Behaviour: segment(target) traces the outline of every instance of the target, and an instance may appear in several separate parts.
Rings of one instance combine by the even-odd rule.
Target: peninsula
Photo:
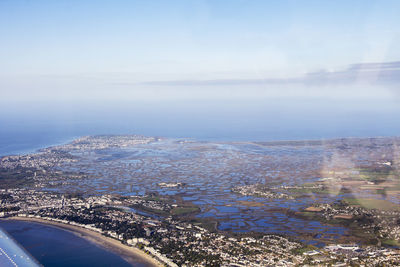
[[[225,265],[248,266],[292,266],[308,264],[400,264],[400,210],[399,149],[400,138],[355,138],[318,141],[242,142],[215,142],[149,137],[133,135],[117,136],[84,136],[68,144],[43,149],[33,154],[0,157],[0,216],[6,220],[28,220],[51,224],[80,233],[85,237],[117,252],[129,261],[130,255],[139,256],[152,265],[187,266],[218,266]]]

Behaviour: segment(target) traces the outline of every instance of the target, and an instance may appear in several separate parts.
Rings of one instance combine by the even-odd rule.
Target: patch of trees
[[[21,209],[18,207],[13,206],[15,207],[0,207],[0,212],[9,212],[14,211],[18,211]]]
[[[0,188],[12,188],[21,187],[29,184],[33,182],[33,178],[35,169],[31,168],[26,168],[19,166],[15,167],[17,168],[12,169],[4,168],[0,168]]]

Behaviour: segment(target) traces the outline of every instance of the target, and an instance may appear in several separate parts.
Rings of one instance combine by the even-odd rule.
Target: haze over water
[[[0,1],[0,24],[8,27],[0,27],[1,44],[0,55],[0,155],[25,152],[53,144],[63,143],[81,135],[130,133],[171,137],[190,137],[209,140],[253,140],[308,139],[357,136],[384,136],[398,135],[400,126],[396,122],[400,114],[398,86],[400,82],[399,16],[400,4],[396,1],[378,1],[370,0],[352,3],[347,1],[315,2],[284,1],[271,3],[264,1],[197,1],[193,2],[171,1],[88,1],[80,2],[43,0],[30,2]]]
[[[259,99],[238,101],[179,101],[159,102],[155,101],[122,103],[108,102],[97,104],[40,104],[30,103],[25,106],[20,106],[20,111],[10,111],[13,107],[8,110],[2,106],[0,116],[0,155],[31,152],[37,149],[56,144],[64,143],[83,135],[110,134],[135,134],[179,138],[194,138],[202,140],[220,140],[224,141],[241,140],[253,141],[314,139],[350,137],[393,136],[400,134],[400,125],[396,122],[400,116],[400,109],[395,102],[375,101],[371,100],[358,102],[338,101],[311,101],[306,99],[293,101],[281,99],[275,101]]]
[[[123,1],[64,1],[37,0],[33,1],[0,1],[0,156],[33,152],[41,148],[69,142],[81,136],[107,134],[133,134],[177,138],[191,138],[210,141],[257,141],[323,139],[353,137],[400,136],[400,41],[400,1],[385,0],[343,1],[245,1],[241,0],[221,1]],[[29,246],[34,246],[41,234],[48,239],[47,243],[63,245],[63,238],[71,248],[76,237],[55,229],[33,224],[15,223],[8,228]],[[64,251],[60,249],[50,260],[56,260]],[[80,247],[90,246],[78,240]],[[92,249],[94,256],[103,253]],[[51,240],[52,233],[60,238]]]

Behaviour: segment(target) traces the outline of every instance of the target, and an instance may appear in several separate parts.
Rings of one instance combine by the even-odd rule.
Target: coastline
[[[22,221],[33,222],[37,223],[44,224],[56,227],[69,231],[93,243],[109,250],[119,255],[129,263],[133,264],[138,262],[138,258],[142,262],[150,266],[157,267],[165,266],[163,264],[151,256],[147,254],[143,251],[137,248],[129,246],[123,244],[117,240],[105,236],[99,233],[86,229],[76,226],[37,218],[19,217],[9,217],[2,220],[9,220]]]

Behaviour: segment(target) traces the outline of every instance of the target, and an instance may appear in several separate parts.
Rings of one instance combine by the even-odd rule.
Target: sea
[[[192,138],[209,141],[259,141],[320,139],[350,137],[400,136],[400,103],[396,98],[390,101],[368,100],[353,101],[337,100],[309,100],[305,99],[287,100],[275,99],[271,100],[261,99],[259,100],[227,101],[222,100],[208,101],[202,100],[158,102],[126,102],[122,103],[108,102],[92,104],[55,104],[31,103],[23,107],[7,106],[0,106],[0,156],[15,154],[31,153],[41,148],[68,142],[80,136],[103,134],[135,134],[151,136],[181,138]]]
[[[132,266],[120,256],[66,230],[52,226],[32,222],[16,221],[0,221],[0,227],[6,231],[10,235],[32,255],[38,262],[44,266],[56,266],[60,267],[75,266]],[[133,266],[141,267],[148,266],[138,260],[138,262],[133,264]]]
[[[0,107],[0,156],[31,153],[41,148],[66,143],[80,136],[104,134],[136,134],[150,136],[182,138],[192,138],[208,141],[256,141],[321,139],[354,137],[399,136],[400,132],[400,105],[395,101],[388,103],[376,101],[285,101],[247,100],[230,102],[222,101],[199,101],[188,102],[114,103],[108,102],[84,105],[64,104],[64,105],[32,103],[21,108]],[[7,231],[19,242],[44,266],[124,266],[128,264],[121,257],[95,245],[67,231],[49,226],[24,222],[2,222],[0,226]]]

